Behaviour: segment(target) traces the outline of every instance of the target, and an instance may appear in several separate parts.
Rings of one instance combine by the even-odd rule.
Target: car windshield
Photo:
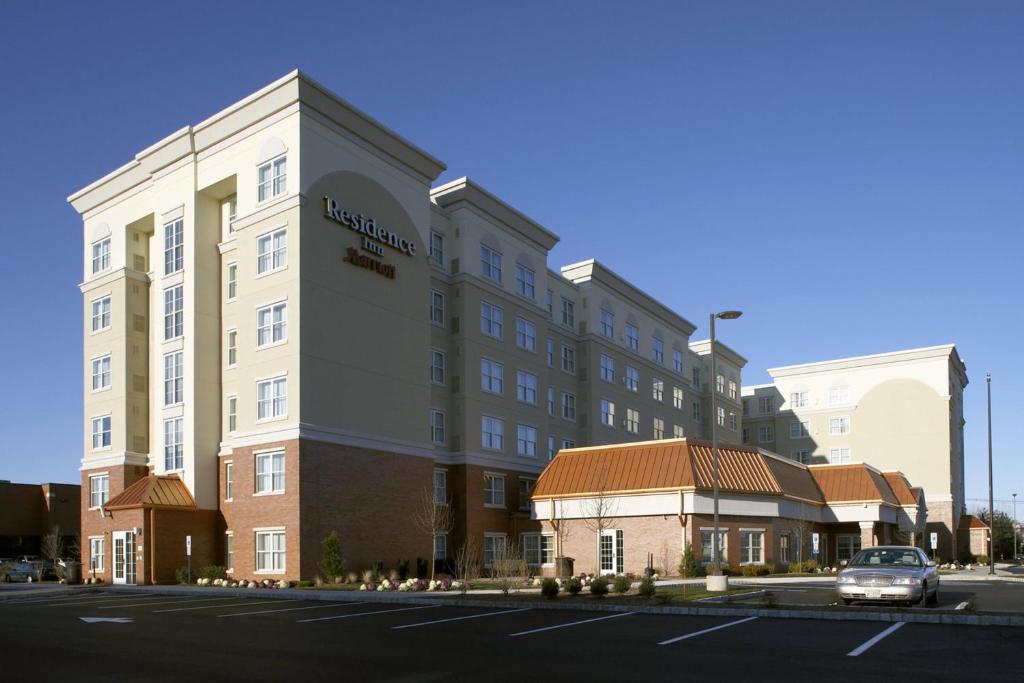
[[[913,550],[893,549],[866,549],[857,553],[850,562],[848,566],[861,566],[876,567],[880,566],[893,567],[919,567],[923,566],[920,555]]]

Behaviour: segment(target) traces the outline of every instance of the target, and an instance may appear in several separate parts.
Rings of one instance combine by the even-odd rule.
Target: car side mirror
[[[933,567],[937,566],[935,561],[933,560],[929,560],[927,564],[928,567]]]

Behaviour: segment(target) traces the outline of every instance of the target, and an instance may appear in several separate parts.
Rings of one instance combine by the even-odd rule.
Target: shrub
[[[576,577],[571,577],[562,584],[565,591],[572,595],[578,595],[582,589],[582,583],[580,579]]]
[[[736,573],[731,567],[728,563],[721,563],[720,568],[721,566],[721,571],[722,575],[727,576],[732,576]],[[711,565],[708,565],[707,569],[711,567]]]
[[[227,572],[226,567],[214,565],[203,566],[199,571],[198,577],[211,580],[218,579],[227,579]]]
[[[700,571],[699,566],[692,548],[692,544],[686,542],[681,558],[678,569],[679,575],[685,578],[698,576]]]
[[[545,597],[551,599],[555,599],[559,591],[559,586],[557,581],[553,578],[544,578],[541,584],[541,594]]]
[[[989,557],[986,555],[977,555],[976,558],[978,564],[983,565],[989,565]]]
[[[322,542],[321,558],[318,564],[320,575],[326,583],[333,583],[340,582],[345,572],[345,562],[342,556],[340,541],[336,532],[332,531]]]
[[[632,581],[630,577],[625,575],[620,575],[615,577],[613,584],[613,589],[615,593],[624,594],[630,590],[632,585]]]
[[[604,577],[595,577],[590,584],[590,591],[592,595],[599,597],[607,595],[608,591],[608,579]]]
[[[315,583],[311,580],[299,580],[295,582],[297,587],[302,588],[311,588]]]
[[[740,567],[740,574],[745,577],[754,577],[758,576],[760,567],[755,564],[747,564]]]
[[[178,568],[175,572],[175,578],[178,584],[185,584],[189,583],[189,570],[187,566],[183,566]]]
[[[776,573],[776,566],[770,563],[763,566],[763,575],[772,575]]]
[[[654,596],[656,590],[654,581],[650,578],[644,578],[640,583],[638,590],[639,594],[644,597],[650,598]]]

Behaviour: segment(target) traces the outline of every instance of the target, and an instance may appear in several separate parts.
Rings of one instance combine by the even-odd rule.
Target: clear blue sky
[[[967,497],[986,496],[984,373],[993,373],[997,499],[1024,488],[1024,447],[1011,430],[1024,408],[1021,311],[1024,192],[1024,5],[1018,2],[696,3],[480,3],[366,2],[38,3],[7,0],[0,23],[0,55],[5,63],[0,124],[6,133],[0,169],[6,259],[0,273],[4,389],[0,394],[0,479],[76,481],[81,449],[81,223],[64,198],[172,131],[209,115],[297,67],[449,164],[443,180],[467,174],[563,237],[551,256],[555,266],[595,256],[702,327],[711,309],[742,308],[744,318],[721,326],[722,339],[749,358],[745,383],[764,382],[766,367],[955,341],[967,363],[971,382],[966,394]]]

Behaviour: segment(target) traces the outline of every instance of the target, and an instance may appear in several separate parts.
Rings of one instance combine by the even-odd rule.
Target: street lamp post
[[[720,592],[728,589],[728,579],[721,574],[719,528],[719,451],[717,441],[717,408],[716,404],[717,384],[717,376],[715,342],[715,319],[729,320],[738,318],[742,315],[742,311],[728,310],[710,314],[711,394],[711,423],[713,470],[713,536],[712,540],[713,562],[713,569],[712,574],[707,581],[707,590]]]
[[[993,483],[992,452],[991,389],[991,374],[986,372],[987,394],[987,415],[988,437],[988,462],[989,504],[988,508],[989,518],[989,575],[995,575],[994,566],[995,562],[994,549],[994,527],[995,523],[994,516]]]
[[[1018,543],[1017,539],[1018,535],[1016,515],[1016,508],[1015,508],[1017,493],[1012,493],[1013,503],[1013,519],[1014,541],[1014,549],[1013,562],[1016,563],[1018,555]]]

